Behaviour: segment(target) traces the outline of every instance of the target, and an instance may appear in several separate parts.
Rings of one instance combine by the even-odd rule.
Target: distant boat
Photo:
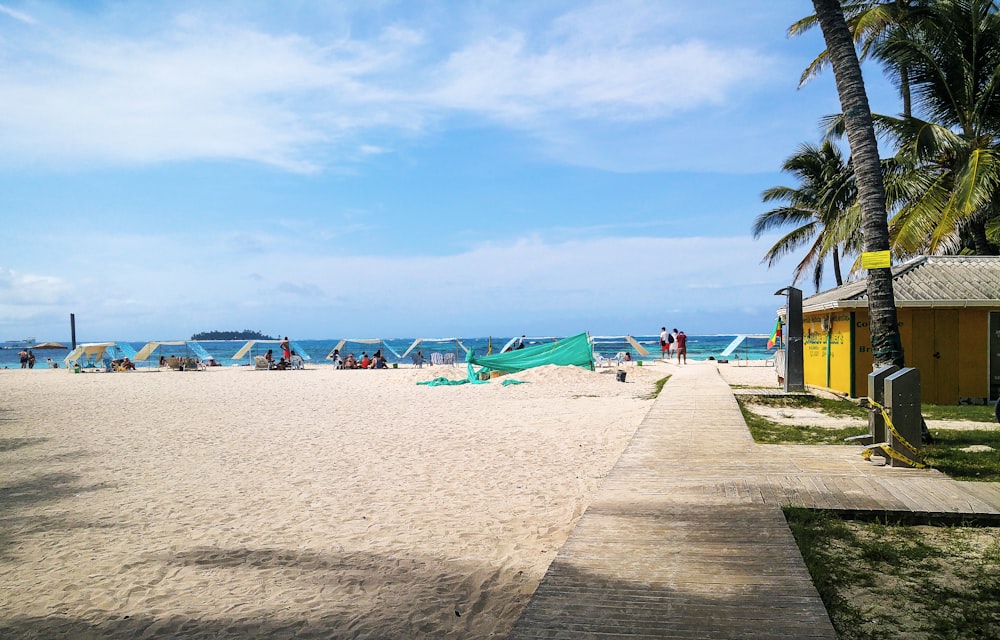
[[[34,337],[30,337],[22,340],[12,340],[6,341],[0,344],[0,349],[9,350],[30,348],[34,348],[36,344],[36,341]]]

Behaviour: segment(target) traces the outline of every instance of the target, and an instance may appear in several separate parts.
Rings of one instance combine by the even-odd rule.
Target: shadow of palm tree
[[[47,438],[34,437],[32,438],[0,438],[0,452],[9,452],[26,447],[43,443],[49,440]],[[0,417],[0,421],[6,418]]]

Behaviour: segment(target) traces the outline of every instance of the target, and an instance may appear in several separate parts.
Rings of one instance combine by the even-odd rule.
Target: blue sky
[[[797,89],[798,74],[824,48],[820,32],[788,40],[787,25],[813,11],[811,1],[694,0],[351,2],[0,2],[0,193],[4,245],[0,255],[0,338],[69,339],[69,313],[76,314],[79,341],[183,338],[202,330],[251,328],[301,338],[657,333],[664,324],[695,334],[770,331],[780,298],[772,293],[789,284],[794,256],[769,271],[759,260],[776,236],[753,240],[748,232],[765,188],[795,182],[777,170],[800,143],[820,141],[819,117],[840,111],[831,71]],[[865,68],[874,111],[897,112],[891,88],[876,68]]]

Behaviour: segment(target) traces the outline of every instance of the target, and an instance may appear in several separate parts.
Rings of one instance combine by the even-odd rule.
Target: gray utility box
[[[918,369],[909,367],[901,369],[885,378],[884,386],[885,404],[895,429],[901,437],[919,452],[921,445],[921,429],[922,425],[920,375]],[[888,432],[884,441],[889,443],[892,449],[913,462],[920,462],[915,454],[892,433]],[[888,462],[892,466],[915,466],[901,461],[890,458]]]

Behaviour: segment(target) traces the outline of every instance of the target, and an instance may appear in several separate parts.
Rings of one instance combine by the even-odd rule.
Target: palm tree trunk
[[[971,235],[976,255],[987,256],[997,255],[997,248],[988,238],[986,231],[986,224],[984,219],[975,219],[970,221],[968,230]]]
[[[899,70],[900,95],[902,102],[902,115],[906,118],[912,117],[912,103],[909,76],[909,71],[907,65],[900,65]],[[909,0],[896,0],[898,15],[905,15],[903,14],[910,9]]]
[[[837,247],[834,247],[832,253],[832,258],[835,278],[836,284],[838,287],[842,285],[843,281],[840,262],[839,251]]]
[[[908,68],[902,65],[899,70],[900,93],[902,102],[902,114],[904,118],[910,118],[912,115],[912,102]]]
[[[863,218],[862,226],[865,252],[885,251],[890,249],[884,188],[872,118],[859,63],[850,31],[847,27],[839,0],[812,0],[824,36],[834,73],[845,121],[845,125],[854,164],[855,176]],[[904,355],[900,339],[893,291],[891,268],[868,269],[867,288],[869,304],[869,323],[875,367],[891,363],[903,367]]]

